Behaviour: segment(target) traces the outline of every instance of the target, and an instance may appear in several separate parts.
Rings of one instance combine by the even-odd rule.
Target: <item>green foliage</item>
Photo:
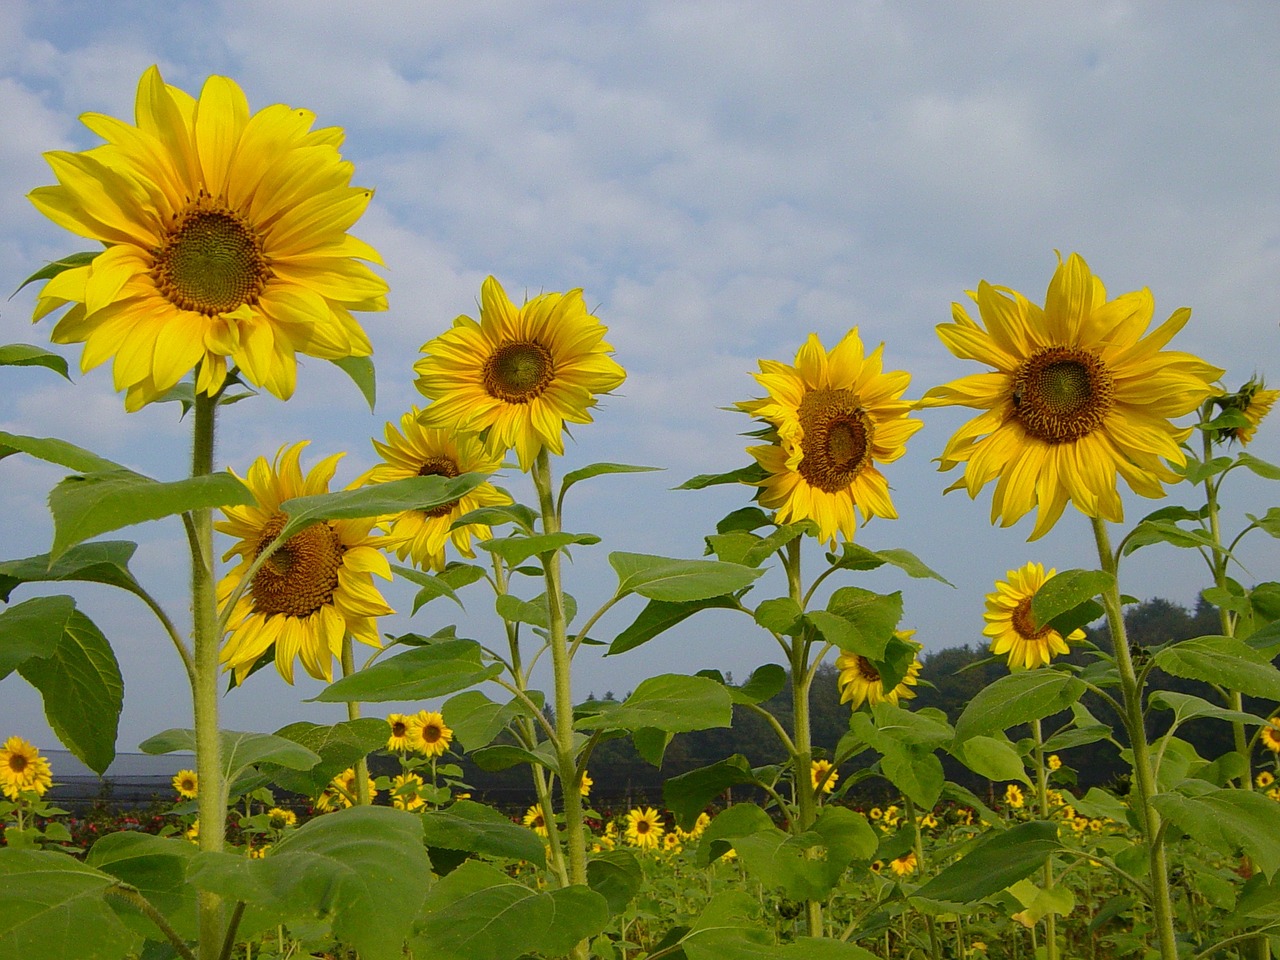
[[[47,368],[70,380],[67,362],[64,358],[43,348],[26,344],[9,344],[0,346],[0,365],[21,366],[38,366]]]
[[[317,796],[333,778],[370,753],[384,746],[388,737],[388,725],[384,720],[375,718],[361,718],[327,726],[304,721],[295,722],[277,730],[273,736],[299,745],[316,756],[317,760],[309,766],[298,766],[308,759],[299,753],[296,760],[286,763],[271,759],[260,759],[254,763],[261,773],[280,788],[311,797]]]
[[[312,700],[323,702],[363,701],[368,702],[405,701],[428,699],[465,689],[498,675],[502,669],[499,664],[483,664],[483,648],[471,640],[447,640],[412,649],[376,663],[331,684]]]
[[[0,955],[28,960],[60,960],[72,956],[95,960],[117,960],[135,951],[137,939],[104,898],[117,883],[117,879],[62,853],[0,849],[0,885],[6,892],[0,900]]]
[[[683,560],[631,553],[616,552],[609,555],[609,561],[618,575],[617,595],[635,593],[648,599],[675,602],[697,601],[732,594],[749,586],[763,571],[732,563],[702,560]]]
[[[1041,868],[1049,856],[1061,847],[1057,837],[1057,825],[1042,821],[1031,821],[1015,825],[1004,831],[986,834],[956,862],[949,865],[913,893],[914,899],[957,905],[970,904],[1003,890]]]

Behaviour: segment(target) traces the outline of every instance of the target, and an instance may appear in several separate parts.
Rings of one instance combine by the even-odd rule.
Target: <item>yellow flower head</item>
[[[912,405],[900,399],[911,378],[905,371],[882,372],[882,344],[867,357],[856,327],[828,352],[814,333],[798,351],[794,365],[763,359],[755,378],[769,393],[765,398],[736,403],[737,408],[772,425],[777,435],[777,443],[747,448],[768,476],[759,482],[759,504],[775,511],[778,524],[812,520],[817,524],[819,541],[834,543],[838,535],[853,541],[858,517],[897,518],[886,481],[876,464],[896,461],[905,451],[906,442],[923,424],[908,417]]]
[[[584,770],[579,786],[579,791],[581,796],[585,798],[589,796],[592,787],[594,783],[593,779]]]
[[[393,752],[404,753],[414,748],[412,717],[398,713],[391,713],[386,717],[389,728],[389,733],[386,749]]]
[[[477,435],[423,426],[419,409],[415,406],[401,417],[399,428],[390,422],[385,425],[386,442],[372,441],[383,461],[359,478],[357,485],[385,482],[419,476],[439,476],[451,478],[467,473],[490,474],[502,467],[502,454],[489,454]],[[410,557],[414,565],[439,571],[445,568],[445,544],[451,541],[455,549],[466,558],[475,557],[471,538],[488,539],[492,534],[488,525],[470,524],[453,528],[455,519],[481,507],[511,504],[511,497],[487,483],[482,483],[457,499],[427,510],[409,510],[382,520],[388,531],[381,544],[402,560]]]
[[[893,873],[898,876],[908,876],[916,871],[918,865],[918,861],[914,851],[908,851],[908,852],[890,861],[889,866]]]
[[[267,814],[271,828],[275,830],[282,830],[288,827],[296,826],[297,822],[297,816],[293,811],[275,807],[268,809]]]
[[[1047,758],[1046,762],[1049,770],[1054,771],[1060,770],[1063,764],[1059,755],[1055,754],[1051,754]],[[1074,639],[1074,634],[1071,635]]]
[[[439,758],[449,749],[453,736],[453,731],[446,725],[440,712],[422,710],[411,719],[414,749],[428,757]]]
[[[1255,779],[1256,786],[1260,789],[1265,789],[1271,786],[1275,781],[1273,774],[1265,770],[1258,773]]]
[[[220,658],[241,683],[260,656],[273,648],[276,667],[283,679],[292,684],[294,659],[299,657],[306,671],[315,678],[332,681],[332,659],[339,655],[345,633],[371,646],[380,647],[376,618],[393,613],[372,581],[374,574],[390,581],[391,569],[372,532],[373,520],[367,519],[318,521],[294,534],[261,565],[237,600],[228,621],[229,634]],[[305,442],[280,448],[273,465],[261,457],[251,466],[246,481],[257,501],[255,505],[222,507],[226,520],[216,523],[215,528],[239,541],[225,553],[223,560],[239,555],[240,561],[218,584],[218,601],[223,607],[244,581],[250,566],[283,529],[287,519],[279,504],[295,497],[326,493],[341,453],[324,459],[304,477],[299,462]]]
[[[392,779],[391,798],[393,807],[403,810],[415,811],[423,807],[426,801],[419,793],[425,786],[423,778],[414,772],[397,775]]]
[[[990,519],[1007,527],[1038,506],[1038,516],[1029,539],[1036,539],[1053,527],[1070,501],[1085,515],[1114,522],[1124,519],[1116,476],[1145,498],[1163,497],[1163,485],[1180,479],[1162,460],[1182,466],[1186,459],[1179,445],[1192,428],[1175,428],[1169,420],[1190,413],[1219,390],[1213,384],[1224,372],[1190,354],[1162,349],[1187,322],[1191,312],[1184,307],[1147,336],[1155,305],[1147,288],[1107,300],[1104,286],[1080,256],[1073,254],[1056,269],[1042,309],[1017,292],[981,282],[975,295],[984,326],[975,323],[960,304],[953,304],[953,323],[938,326],[939,337],[956,356],[978,361],[994,368],[927,391],[920,406],[963,405],[984,411],[953,435],[939,460],[944,471],[965,463],[965,475],[948,489],[965,488],[972,497],[997,477]]]
[[[114,388],[127,390],[126,408],[133,411],[161,396],[195,367],[197,392],[213,395],[225,384],[229,358],[246,379],[285,400],[295,391],[297,353],[333,360],[372,353],[371,344],[351,312],[386,309],[387,284],[359,260],[382,263],[376,250],[347,233],[367,207],[373,191],[349,185],[354,167],[338,153],[344,136],[339,128],[312,129],[315,114],[278,103],[252,115],[243,91],[228,77],[209,76],[198,99],[164,82],[154,65],[139,79],[135,126],[95,112],[81,116],[86,126],[107,142],[84,153],[54,151],[45,155],[60,183],[32,190],[30,201],[56,224],[107,247],[88,264],[68,269],[49,280],[40,292],[35,319],[72,304],[51,333],[55,343],[85,343],[81,366],[86,371],[113,357]]]
[[[824,793],[830,794],[834,791],[839,775],[832,763],[824,759],[818,759],[811,762],[811,781],[812,787],[815,791],[819,789]]]
[[[865,702],[869,707],[881,702],[886,702],[897,705],[902,699],[914,699],[916,694],[911,688],[917,685],[922,664],[917,656],[912,662],[905,677],[891,689],[886,689],[880,673],[875,664],[863,656],[843,651],[838,657],[835,664],[838,674],[837,681],[841,694],[841,703],[849,702],[852,710],[857,710]],[[916,631],[895,631],[895,636],[900,640],[910,642],[919,652],[923,645],[909,641]]]
[[[357,794],[357,777],[355,768],[351,767],[334,777],[330,782],[330,789],[325,791],[328,796],[328,802],[324,809],[350,807]],[[373,778],[366,778],[370,799],[376,798],[378,791]],[[319,802],[316,808],[320,808]]]
[[[548,837],[548,832],[546,822],[542,808],[539,804],[535,803],[528,808],[524,816],[522,821],[524,825],[543,837]]]
[[[33,792],[42,797],[52,785],[51,767],[47,758],[43,757],[35,746],[19,736],[10,736],[0,748],[0,791],[11,800],[18,800],[23,792]]]
[[[195,770],[183,769],[171,779],[173,787],[180,796],[187,799],[196,799],[198,795],[198,776]]]
[[[1249,381],[1236,393],[1218,397],[1215,402],[1221,409],[1238,411],[1245,419],[1246,425],[1215,430],[1213,435],[1216,440],[1234,440],[1246,446],[1252,439],[1262,419],[1270,412],[1280,395],[1280,391],[1266,389],[1263,382],[1255,378]]]
[[[1086,638],[1083,630],[1077,629],[1064,638],[1048,625],[1037,627],[1032,616],[1031,607],[1035,595],[1057,572],[1052,568],[1046,573],[1042,564],[1030,562],[1019,569],[1007,571],[1007,581],[995,581],[995,592],[986,595],[986,603],[984,635],[991,637],[991,652],[997,655],[1007,655],[1009,668],[1032,669],[1049,664],[1053,656],[1069,654],[1068,641],[1077,642]]]
[[[627,815],[627,823],[625,836],[629,844],[644,849],[656,849],[665,833],[665,828],[659,813],[651,807],[631,809]]]
[[[1006,803],[1012,808],[1020,809],[1024,806],[1025,798],[1023,792],[1018,785],[1014,783],[1007,784],[1004,798]]]
[[[1280,753],[1280,717],[1273,717],[1268,720],[1267,725],[1260,728],[1259,738],[1262,745],[1273,753]]]
[[[528,472],[541,449],[561,456],[565,423],[589,423],[597,396],[614,391],[625,379],[625,370],[611,359],[612,347],[602,339],[608,330],[585,307],[581,290],[541,294],[517,309],[493,276],[482,283],[480,321],[460,315],[450,330],[422,346],[423,357],[414,365],[419,392],[433,401],[421,414],[424,425],[483,434],[489,455],[501,458],[507,450],[515,449],[521,469]]]
[[[681,853],[683,849],[681,838],[675,831],[664,834],[663,841],[662,840],[664,852],[673,855]]]

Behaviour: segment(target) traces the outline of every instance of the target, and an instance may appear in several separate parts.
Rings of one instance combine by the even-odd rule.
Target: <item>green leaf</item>
[[[779,664],[764,664],[754,670],[746,682],[740,686],[726,685],[734,703],[743,704],[761,703],[771,699],[783,689],[787,682],[787,671]]]
[[[95,536],[135,524],[184,513],[194,509],[256,503],[252,491],[230,473],[210,474],[173,482],[161,483],[127,470],[67,476],[49,493],[49,506],[54,518],[55,535],[49,556],[55,561],[70,548]]]
[[[904,612],[901,592],[885,595],[854,587],[845,587],[834,591],[827,605],[827,612],[839,618],[847,624],[851,633],[836,629],[825,619],[814,625],[824,630],[824,637],[847,651],[865,656],[874,661],[883,660],[887,646]],[[817,610],[806,615],[812,619]]]
[[[1246,517],[1255,525],[1274,538],[1280,538],[1280,508],[1272,507],[1261,517],[1246,513]]]
[[[481,524],[491,526],[498,526],[508,523],[514,523],[527,534],[532,534],[536,528],[538,517],[528,506],[517,503],[480,507],[458,517],[450,524],[450,530],[456,529],[473,524]]]
[[[556,767],[549,759],[524,748],[506,744],[499,744],[471,750],[468,758],[482,770],[491,772],[503,770],[524,763],[543,766],[554,771]]]
[[[941,762],[931,749],[915,744],[908,744],[887,740],[882,742],[880,766],[882,774],[904,794],[923,809],[933,809],[941,793],[945,777]]]
[[[367,356],[363,357],[349,356],[329,361],[349,376],[367,401],[371,412],[375,410],[376,394],[376,373],[372,358]]]
[[[587,863],[587,879],[589,887],[604,897],[611,917],[622,913],[639,891],[643,881],[641,864],[634,853],[624,848],[597,854]]]
[[[704,474],[693,477],[676,487],[677,490],[692,490],[703,489],[709,486],[724,484],[737,483],[753,484],[767,477],[767,473],[757,462],[748,466],[720,474]]]
[[[454,502],[487,480],[485,474],[467,473],[451,478],[435,475],[414,477],[329,493],[295,498],[280,503],[280,509],[290,517],[278,537],[286,540],[295,533],[320,520],[355,519],[398,514],[408,510],[427,510]]]
[[[466,862],[438,882],[428,894],[417,937],[410,943],[415,955],[429,956],[436,960],[512,960],[537,949],[563,955],[574,943],[600,932],[608,921],[608,904],[604,897],[584,887],[567,887],[548,894],[533,890],[494,867],[475,860]]]
[[[0,899],[0,956],[33,960],[65,960],[68,956],[93,960],[114,960],[135,954],[136,940],[102,895],[117,883],[115,879],[62,853],[0,848],[0,885],[6,893]]]
[[[0,431],[0,457],[7,456],[15,452],[22,452],[42,460],[60,465],[81,473],[122,471],[129,472],[126,467],[101,457],[85,449],[56,438],[41,438],[17,435]]]
[[[1237,458],[1239,463],[1260,477],[1271,480],[1280,480],[1280,467],[1258,458],[1246,452],[1241,452]]]
[[[521,535],[480,541],[475,545],[500,557],[513,567],[517,566],[532,557],[557,551],[574,544],[593,545],[600,542],[600,537],[594,534],[578,534],[563,532],[526,536]]]
[[[444,703],[441,710],[453,731],[455,740],[460,742],[465,751],[470,752],[490,744],[515,716],[527,715],[527,707],[516,698],[504,704],[493,701],[481,691],[466,691],[455,696]]]
[[[1189,720],[1204,717],[1211,717],[1227,721],[1237,721],[1247,724],[1266,725],[1267,719],[1249,713],[1227,709],[1196,696],[1173,691],[1157,690],[1150,693],[1149,706],[1174,710],[1176,724],[1181,724]]]
[[[645,728],[653,728],[668,733],[679,733],[716,727],[729,727],[732,717],[732,700],[724,686],[708,678],[675,674],[666,674],[644,679],[626,700],[619,704],[603,701],[596,704],[605,707],[601,712],[580,718],[575,725],[581,729],[619,730],[636,731]]]
[[[186,870],[198,847],[183,839],[122,830],[104,834],[95,841],[85,858],[85,863],[137,888],[183,938],[194,940],[197,936],[195,889],[186,883]],[[122,913],[122,917],[139,935],[159,940],[159,932],[151,920],[139,914]]]
[[[48,280],[67,270],[88,265],[103,251],[84,251],[73,253],[45,265],[25,279],[22,283],[14,292],[15,294],[32,283]]]
[[[665,805],[675,816],[676,822],[682,829],[691,830],[698,817],[708,805],[727,789],[737,785],[757,782],[748,762],[742,754],[736,754],[726,759],[679,775],[667,778],[663,785],[663,798]]]
[[[310,767],[297,767],[263,760],[256,763],[260,772],[282,789],[312,797],[317,796],[333,778],[369,754],[385,746],[390,732],[385,719],[366,717],[325,726],[305,721],[294,722],[274,732],[273,736],[298,744],[315,754],[320,759]]]
[[[1036,592],[1032,599],[1031,612],[1037,625],[1041,626],[1085,603],[1112,587],[1115,578],[1104,571],[1076,569],[1061,572],[1047,580]]]
[[[144,592],[128,568],[128,563],[136,549],[136,544],[128,541],[99,541],[70,548],[56,562],[52,562],[48,553],[24,559],[0,562],[0,600],[8,602],[14,588],[21,583],[68,581],[96,582],[118,587],[141,596]]]
[[[609,555],[609,561],[619,576],[618,594],[636,593],[649,599],[679,602],[701,600],[734,593],[750,585],[763,571],[720,561],[674,559],[640,554],[616,552]]]
[[[6,677],[16,668],[31,658],[43,659],[53,655],[67,626],[76,612],[74,598],[67,596],[51,596],[34,598],[0,612],[0,679]]]
[[[0,365],[27,366],[41,366],[55,371],[66,379],[70,380],[67,361],[59,355],[46,350],[40,347],[26,344],[10,344],[0,346]]]
[[[1085,684],[1068,674],[1050,669],[1042,669],[1010,674],[985,687],[968,703],[956,724],[956,741],[960,742],[975,736],[997,732],[1068,709],[1084,692]]]
[[[988,780],[997,781],[1015,780],[1030,785],[1021,757],[1008,741],[986,736],[975,736],[958,743],[952,753],[968,768]]]
[[[426,846],[454,850],[460,850],[492,857],[524,860],[539,866],[545,863],[545,841],[531,830],[512,822],[507,816],[492,808],[470,800],[459,800],[443,810],[432,810],[422,815]]]
[[[1205,681],[1252,696],[1280,701],[1280,672],[1272,664],[1266,655],[1238,639],[1222,636],[1204,636],[1181,642],[1158,651],[1152,659],[1156,666],[1173,676]]]
[[[296,770],[310,770],[321,760],[320,756],[302,745],[275,735],[224,730],[220,732],[221,752],[225,782],[231,784],[249,767],[259,763],[266,762]],[[142,752],[155,755],[181,751],[196,751],[195,731],[190,729],[171,728],[144,741],[139,747]]]
[[[495,610],[502,620],[512,623],[526,623],[548,630],[550,629],[550,616],[546,592],[528,601],[508,593],[500,594],[495,598]],[[564,614],[565,623],[571,623],[577,614],[577,603],[571,595],[563,594]]]
[[[123,679],[111,646],[93,622],[77,609],[66,621],[61,635],[49,657],[25,659],[18,667],[19,674],[41,692],[47,721],[63,744],[88,767],[101,775],[114,759],[119,717],[123,707]]]
[[[257,859],[202,853],[193,860],[188,877],[197,887],[214,892],[233,902],[242,901],[274,912],[284,920],[331,917],[334,936],[357,950],[363,960],[402,960],[403,945],[428,894],[432,867],[422,844],[422,822],[416,815],[386,807],[357,806],[315,818],[274,845],[268,858]]]
[[[1198,530],[1187,530],[1172,522],[1143,520],[1127,535],[1122,552],[1126,556],[1143,546],[1161,542],[1184,548],[1205,548],[1229,556],[1228,552],[1208,534]]]
[[[664,469],[659,467],[639,466],[615,463],[602,462],[589,465],[566,473],[563,478],[560,495],[561,502],[569,488],[576,483],[601,475],[625,473],[650,472],[657,471]]]
[[[312,700],[323,702],[374,702],[423,700],[452,693],[475,685],[500,674],[502,669],[500,664],[483,665],[482,648],[471,640],[452,640],[412,649],[372,665],[334,682]]]
[[[790,597],[769,598],[758,604],[753,615],[756,622],[763,628],[779,635],[794,635],[799,629],[804,612],[797,601]]]
[[[733,598],[723,595],[698,600],[678,601],[650,600],[634,621],[620,632],[611,643],[606,656],[616,655],[640,646],[696,613],[706,609],[736,609],[738,605]]]
[[[904,549],[892,548],[879,551],[874,551],[850,541],[842,544],[841,554],[827,554],[827,560],[839,569],[865,570],[874,569],[887,563],[897,567],[916,579],[933,579],[953,586],[949,581],[923,563],[916,555]]]
[[[1071,803],[1079,814],[1090,818],[1114,820],[1124,824],[1128,818],[1128,808],[1120,798],[1097,787],[1091,787],[1082,797],[1078,797]]]
[[[1005,831],[984,836],[977,845],[958,861],[949,865],[915,892],[914,897],[928,900],[959,904],[973,903],[1002,890],[1040,869],[1051,854],[1061,848],[1055,824],[1043,821],[1031,821],[1014,825]]]
[[[1248,790],[1221,789],[1193,797],[1174,793],[1161,793],[1152,798],[1151,803],[1162,815],[1192,837],[1224,855],[1233,856],[1238,849],[1247,854],[1270,879],[1280,867],[1280,805],[1263,794]]]
[[[445,580],[436,575],[428,574],[413,568],[391,563],[391,572],[421,587],[414,598],[412,613],[416,614],[420,608],[430,601],[443,596],[450,598],[460,607],[466,609],[452,586]]]

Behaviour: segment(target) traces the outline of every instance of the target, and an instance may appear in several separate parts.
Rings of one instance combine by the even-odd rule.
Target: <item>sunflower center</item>
[[[22,753],[12,753],[9,759],[9,767],[14,774],[22,774],[28,765],[28,759]]]
[[[636,823],[635,828],[637,834],[645,834],[650,832],[651,826],[646,820],[640,820]]]
[[[201,196],[184,211],[175,215],[166,236],[153,252],[154,262],[151,273],[161,294],[175,307],[212,316],[233,311],[245,304],[256,304],[271,274],[264,251],[262,237],[246,218],[205,195]]]
[[[448,478],[456,478],[460,472],[456,463],[446,455],[437,455],[426,460],[420,467],[418,471],[418,476],[442,476]],[[423,511],[424,515],[431,518],[447,516],[460,501],[456,499]]]
[[[555,377],[554,357],[548,348],[536,340],[506,342],[492,353],[485,362],[482,371],[484,389],[490,396],[508,403],[521,404],[533,401],[548,387]]]
[[[1011,623],[1014,629],[1023,640],[1037,640],[1049,633],[1051,628],[1048,624],[1037,628],[1031,611],[1032,597],[1026,597],[1020,601],[1018,606],[1011,615]]]
[[[271,555],[255,574],[250,588],[256,612],[268,616],[276,614],[298,618],[306,618],[331,601],[339,583],[339,570],[342,564],[343,548],[336,532],[326,523],[320,522],[306,528],[293,536]],[[259,555],[283,529],[287,518],[282,514],[272,518],[264,527],[258,542]]]
[[[433,744],[439,741],[442,737],[442,733],[441,728],[433,724],[431,724],[423,727],[423,738],[425,743]]]
[[[403,738],[406,734],[407,730],[405,722],[397,721],[392,726],[392,736],[399,738]]]
[[[880,674],[868,659],[860,655],[856,656],[856,663],[857,669],[861,677],[868,682],[880,682],[882,678]]]
[[[871,421],[852,390],[842,389],[808,391],[798,407],[798,414],[803,433],[801,444],[802,459],[798,471],[809,484],[827,493],[835,493],[848,487],[870,461],[874,429]]]
[[[1041,350],[1023,363],[1013,378],[1012,395],[1016,417],[1028,433],[1048,443],[1054,444],[1078,440],[1101,426],[1113,403],[1114,383],[1108,368],[1094,352],[1071,347],[1056,346]]]

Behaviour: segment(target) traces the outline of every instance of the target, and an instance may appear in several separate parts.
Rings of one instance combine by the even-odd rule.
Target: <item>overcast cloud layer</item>
[[[320,0],[202,3],[10,2],[0,6],[0,291],[84,243],[42,219],[24,194],[53,180],[41,152],[96,145],[76,116],[91,110],[131,119],[137,77],[154,62],[168,81],[195,94],[210,72],[234,77],[256,110],[277,101],[305,107],[348,132],[344,152],[376,199],[354,232],[384,254],[392,309],[365,318],[380,376],[376,414],[330,364],[308,360],[287,405],[266,396],[231,407],[223,418],[218,463],[238,469],[296,439],[312,439],[310,463],[335,450],[349,451],[337,479],[345,484],[374,461],[369,439],[416,401],[410,368],[421,344],[476,307],[481,280],[493,273],[513,296],[582,287],[629,377],[571,442],[559,472],[600,460],[662,466],[664,473],[598,479],[574,489],[565,526],[602,534],[604,545],[576,552],[567,576],[581,607],[593,609],[610,591],[609,549],[696,557],[718,518],[749,501],[747,488],[673,492],[686,477],[743,466],[745,418],[722,408],[759,392],[750,374],[760,356],[789,361],[810,331],[830,347],[852,326],[914,380],[908,394],[977,370],[946,353],[933,329],[981,278],[1042,298],[1058,251],[1082,253],[1113,294],[1150,286],[1159,320],[1186,304],[1194,318],[1173,345],[1227,368],[1231,388],[1258,371],[1280,383],[1280,58],[1280,12],[1274,4],[742,2],[365,4]],[[1005,571],[1033,559],[1061,569],[1092,564],[1089,524],[1072,510],[1049,536],[1028,546],[1029,518],[1009,531],[988,526],[989,491],[972,504],[931,462],[965,413],[930,411],[904,458],[886,469],[901,519],[866,526],[858,542],[911,549],[955,588],[877,570],[850,583],[905,594],[905,625],[930,649],[981,641],[982,596]],[[68,439],[165,480],[184,475],[189,431],[168,404],[126,417],[104,367],[67,384],[47,371],[6,368],[0,399],[0,430]],[[76,596],[113,641],[127,682],[121,750],[161,729],[191,723],[179,661],[137,601],[90,587]],[[717,667],[742,677],[778,651],[743,618],[709,616],[622,658],[582,660],[575,690],[624,693],[653,673]],[[18,456],[1,461],[6,559],[47,551],[51,529],[43,499],[62,471]],[[269,670],[224,699],[224,727],[268,731],[296,719],[335,721],[342,710],[303,702],[319,685],[286,686]],[[182,618],[185,544],[176,520],[139,527],[135,572]],[[1136,556],[1122,585],[1131,594],[1193,604],[1204,579],[1198,557],[1158,548]],[[37,696],[16,675],[0,683],[0,737],[17,733],[53,748]],[[475,590],[466,615],[439,603],[383,626],[428,633],[459,618],[467,635],[491,637],[490,600]],[[0,342],[47,343],[49,322],[31,328],[32,287],[0,304]],[[1242,478],[1228,493],[1229,525],[1276,502],[1261,482]],[[1244,582],[1277,577],[1275,540],[1244,550]],[[1280,461],[1280,426],[1266,423],[1251,452]],[[601,622],[605,638],[625,626],[636,606]],[[1128,521],[1156,506],[1128,495]],[[406,612],[413,592],[395,586],[388,596]],[[527,498],[522,476],[505,482]]]

